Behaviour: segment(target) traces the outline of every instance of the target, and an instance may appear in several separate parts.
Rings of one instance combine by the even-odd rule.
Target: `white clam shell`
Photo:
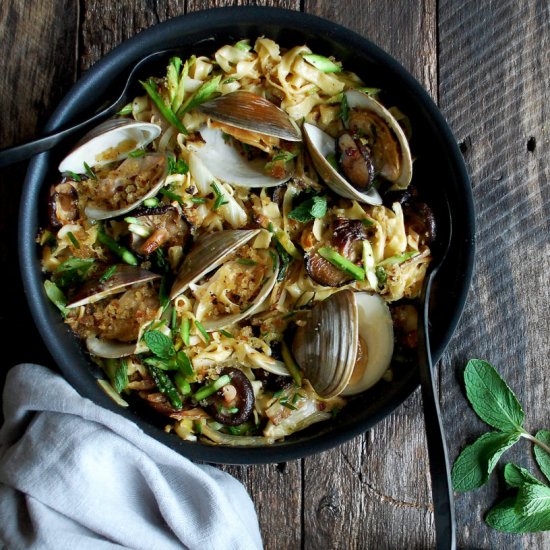
[[[205,144],[194,144],[189,146],[200,160],[206,165],[211,173],[220,180],[236,186],[247,187],[275,187],[289,180],[291,176],[280,178],[274,178],[265,174],[264,169],[266,161],[262,159],[255,159],[250,161],[243,157],[231,143],[226,142],[222,130],[204,125],[199,131]]]
[[[146,146],[159,136],[161,132],[161,127],[155,124],[120,118],[107,120],[90,131],[80,140],[69,154],[63,159],[58,168],[60,172],[84,173],[84,163],[91,167],[104,165],[114,161],[126,158],[130,152]]]
[[[99,186],[103,184],[114,188],[120,184],[124,185],[125,178],[131,178],[127,181],[132,181],[132,177],[140,173],[144,173],[148,170],[152,171],[153,176],[148,182],[150,188],[137,200],[121,208],[112,210],[89,204],[85,207],[85,213],[88,218],[96,220],[100,220],[107,219],[123,215],[138,207],[141,203],[147,199],[155,196],[165,184],[168,173],[168,163],[165,155],[161,153],[147,153],[144,156],[125,160],[114,172],[121,171],[130,163],[132,167],[130,173],[123,174],[119,177],[108,176],[102,180],[97,181]]]
[[[193,248],[185,258],[174,283],[171,290],[170,298],[173,299],[183,292],[192,284],[217,267],[220,266],[227,257],[259,233],[260,229],[253,230],[228,230],[207,234],[197,240]]]
[[[316,126],[304,122],[303,127],[305,141],[316,169],[321,177],[330,189],[342,197],[373,205],[378,205],[382,204],[382,199],[376,189],[372,188],[366,193],[362,193],[350,184],[327,160],[327,156],[334,155],[336,148],[336,140],[331,136]]]
[[[340,395],[348,396],[360,393],[373,386],[384,374],[390,365],[393,353],[394,338],[392,318],[388,306],[380,296],[366,293],[359,293],[346,289],[333,294],[321,302],[317,303],[311,311],[304,326],[298,327],[292,346],[294,357],[315,390],[321,397],[328,398]],[[362,371],[355,372],[357,357],[359,336],[366,345],[367,360]]]
[[[363,372],[356,375],[358,380],[353,372],[351,380],[341,395],[348,396],[360,393],[370,388],[380,380],[390,365],[394,347],[394,337],[392,317],[389,308],[384,300],[379,295],[364,293],[356,293],[355,297],[357,306],[359,333],[367,347],[367,362]]]

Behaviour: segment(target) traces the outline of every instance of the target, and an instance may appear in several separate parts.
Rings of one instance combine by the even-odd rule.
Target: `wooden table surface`
[[[454,132],[469,169],[477,211],[477,267],[465,312],[439,367],[440,397],[451,460],[486,429],[467,405],[461,380],[466,359],[477,356],[491,361],[510,383],[527,412],[527,429],[550,429],[547,384],[550,350],[549,311],[550,108],[548,86],[550,82],[550,10],[547,0],[486,0],[361,0],[345,1],[297,0],[264,1],[186,0],[2,0],[0,8],[0,147],[35,137],[54,108],[76,79],[108,51],[137,32],[174,16],[209,7],[236,4],[273,5],[320,15],[359,32],[396,57],[423,85],[439,105]],[[420,395],[418,390],[395,412],[369,432],[336,449],[312,457],[283,464],[225,468],[245,483],[256,505],[266,548],[412,549],[433,547],[433,517]],[[26,163],[0,170],[0,254],[3,294],[0,319],[4,370],[21,360],[54,364],[40,340],[28,311],[18,273],[16,232],[19,196]],[[485,488],[455,497],[459,545],[480,548],[550,548],[550,532],[521,536],[498,533],[487,526],[481,518],[504,488],[494,475]],[[523,441],[505,458],[536,470],[528,443]]]

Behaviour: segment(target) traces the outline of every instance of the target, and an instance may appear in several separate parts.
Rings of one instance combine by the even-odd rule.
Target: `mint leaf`
[[[54,282],[47,280],[44,283],[44,288],[47,296],[55,305],[61,312],[64,318],[66,317],[70,309],[65,307],[67,303],[67,299],[64,294]]]
[[[467,396],[475,411],[479,417],[494,428],[504,431],[523,431],[522,426],[524,418],[524,413],[515,395],[496,371],[488,362],[477,359],[472,359],[467,364],[464,375]]]
[[[519,440],[520,434],[516,432],[509,433],[495,432],[489,432],[478,438],[475,442],[464,449],[455,461],[452,471],[452,481],[454,490],[464,492],[481,486],[486,483],[490,474],[496,465],[502,454]]]
[[[504,477],[507,484],[511,487],[519,488],[525,484],[537,484],[542,485],[542,483],[536,478],[527,470],[521,467],[511,463],[507,463],[504,469]]]
[[[160,331],[156,330],[150,330],[144,333],[144,339],[146,344],[153,354],[162,359],[170,359],[176,354],[175,349],[171,339]]]
[[[308,222],[316,218],[321,218],[326,215],[327,207],[327,199],[323,196],[314,196],[307,199],[291,211],[288,215],[289,218],[304,223]]]
[[[550,454],[543,449],[537,445],[535,445],[534,450],[535,457],[538,464],[542,472],[549,481],[550,479]],[[540,430],[535,436],[536,438],[548,447],[550,447],[550,431]]]
[[[490,526],[497,530],[511,533],[524,533],[550,530],[550,510],[548,510],[528,516],[518,514],[516,510],[516,502],[515,498],[507,498],[490,510],[485,519]]]
[[[540,484],[524,484],[519,490],[516,500],[516,510],[523,515],[529,516],[550,510],[550,487]]]
[[[127,387],[128,383],[128,372],[127,361],[123,358],[117,368],[114,374],[113,383],[114,388],[119,394]]]

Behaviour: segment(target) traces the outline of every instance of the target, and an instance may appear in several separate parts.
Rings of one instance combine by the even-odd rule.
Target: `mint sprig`
[[[550,431],[541,430],[534,436],[527,432],[523,426],[525,414],[516,396],[494,368],[488,362],[473,358],[467,364],[464,376],[467,397],[475,411],[482,420],[497,430],[485,433],[461,452],[454,464],[452,471],[453,488],[457,491],[468,491],[484,485],[503,454],[507,450],[523,437],[535,443],[534,456],[541,471],[550,482]],[[489,511],[485,519],[488,524],[498,530],[513,533],[523,533],[550,530],[550,486],[536,478],[527,470],[514,464],[507,464],[504,469],[504,478],[508,486],[516,492],[514,496],[504,499]]]
[[[327,211],[327,198],[324,196],[315,195],[315,196],[308,198],[291,211],[288,215],[289,218],[304,223],[308,222],[316,218],[321,218],[325,216]]]
[[[153,354],[162,359],[168,360],[173,358],[176,354],[176,352],[172,340],[167,336],[158,330],[149,330],[144,333],[143,338],[146,344]]]

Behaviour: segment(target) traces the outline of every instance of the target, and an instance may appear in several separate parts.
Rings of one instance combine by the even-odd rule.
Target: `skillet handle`
[[[432,271],[429,275],[424,291],[424,297],[421,308],[419,324],[418,345],[418,363],[422,395],[425,426],[429,458],[436,537],[436,550],[456,550],[456,533],[454,501],[449,471],[449,463],[444,433],[441,421],[441,415],[435,387],[429,339],[428,322],[429,299],[432,282],[436,272]]]

